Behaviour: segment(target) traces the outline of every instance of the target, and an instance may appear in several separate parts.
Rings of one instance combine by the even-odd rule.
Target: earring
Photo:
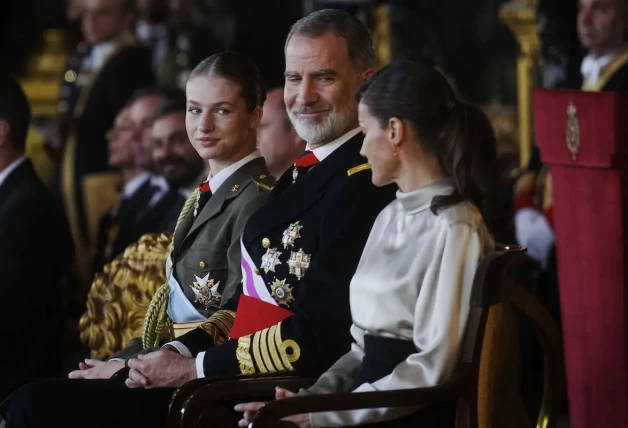
[[[398,147],[393,145],[392,148],[393,146],[393,155],[397,156],[398,154]]]

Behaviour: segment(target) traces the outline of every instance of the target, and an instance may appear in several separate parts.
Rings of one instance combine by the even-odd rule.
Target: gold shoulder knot
[[[369,163],[365,163],[360,165],[359,165],[348,170],[347,173],[348,176],[351,176],[362,171],[369,170],[371,169],[371,165]]]

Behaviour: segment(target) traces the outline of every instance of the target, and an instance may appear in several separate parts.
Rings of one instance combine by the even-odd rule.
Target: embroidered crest
[[[294,275],[300,280],[305,274],[309,267],[311,260],[311,255],[304,253],[302,248],[297,252],[291,252],[290,258],[288,262],[289,269],[289,273]]]
[[[571,100],[571,102],[567,109],[567,113],[568,117],[566,129],[566,143],[569,150],[572,156],[572,160],[575,160],[580,148],[580,135],[579,124],[577,114],[577,110],[575,106]]]
[[[261,268],[265,271],[266,275],[270,271],[274,272],[277,265],[281,264],[279,257],[283,252],[278,252],[276,248],[268,248],[266,254],[262,258]]]
[[[300,231],[304,226],[301,226],[299,221],[295,222],[297,223],[292,223],[283,233],[282,239],[282,243],[285,249],[294,246],[295,239],[301,238]]]
[[[205,305],[205,310],[209,309],[209,307],[214,306],[218,307],[220,305],[221,295],[218,290],[220,281],[214,285],[214,280],[209,278],[209,273],[205,277],[201,278],[195,275],[196,280],[191,287],[196,297],[195,303],[198,302],[203,305]]]
[[[292,292],[292,287],[289,286],[289,284],[286,284],[286,280],[279,280],[275,278],[275,281],[271,285],[271,294],[280,305],[288,306],[294,299]]]

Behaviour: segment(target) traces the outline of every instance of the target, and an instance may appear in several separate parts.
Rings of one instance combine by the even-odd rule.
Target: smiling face
[[[313,147],[329,143],[357,125],[357,104],[355,100],[355,94],[365,75],[356,70],[350,60],[345,39],[328,32],[319,37],[313,38],[295,34],[288,42],[285,53],[286,61],[284,99],[290,118],[298,134]]]
[[[255,150],[255,129],[258,125],[261,117],[261,108],[257,107],[253,112],[248,112],[246,101],[242,98],[240,88],[236,83],[222,77],[210,75],[201,75],[190,78],[186,86],[187,105],[186,122],[186,127],[188,138],[202,159],[210,161],[211,170],[215,174],[221,169],[243,158]]]
[[[165,115],[155,120],[152,127],[153,147],[153,160],[159,172],[170,182],[180,186],[187,187],[197,178],[204,167],[204,163],[188,140],[185,124],[185,111],[181,110],[180,112],[173,112]]]

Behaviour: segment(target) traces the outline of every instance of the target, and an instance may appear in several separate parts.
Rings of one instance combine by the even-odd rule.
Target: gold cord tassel
[[[157,291],[153,297],[146,313],[142,342],[144,349],[148,349],[159,345],[159,341],[170,320],[167,315],[167,305],[170,292],[170,285],[166,281]],[[188,214],[197,199],[199,192],[198,187],[186,201],[177,221],[174,233],[176,236],[176,231],[183,220]],[[172,252],[175,237],[173,236],[168,253]]]

